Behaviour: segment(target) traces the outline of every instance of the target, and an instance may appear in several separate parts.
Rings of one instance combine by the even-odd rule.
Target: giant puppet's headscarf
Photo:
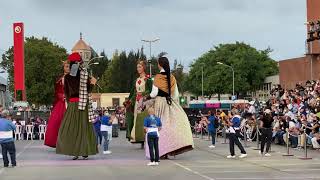
[[[166,75],[162,74],[157,74],[154,79],[154,85],[160,89],[161,90],[167,93],[169,93],[168,82],[167,84],[167,79]],[[170,81],[171,85],[170,90],[171,90],[171,94],[173,94],[175,90],[176,80],[175,78],[171,73],[170,77]]]
[[[70,74],[72,74],[73,70],[73,69],[78,68],[80,71],[80,77],[79,94],[79,98],[78,109],[84,111],[88,103],[88,116],[89,122],[93,122],[95,118],[94,115],[92,105],[92,100],[91,93],[88,92],[88,90],[87,86],[89,77],[88,73],[87,68],[83,67],[80,67],[80,63],[82,62],[82,59],[79,53],[72,53],[68,58],[70,62],[76,62],[77,66],[74,66],[75,64],[72,65]]]

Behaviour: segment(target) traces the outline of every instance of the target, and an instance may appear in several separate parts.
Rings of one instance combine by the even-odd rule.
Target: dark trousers
[[[266,149],[266,153],[268,153],[270,149],[272,140],[272,129],[270,128],[262,128],[261,131],[262,129],[261,142],[261,153],[265,152],[264,151],[265,144],[267,144]]]
[[[153,162],[159,162],[159,148],[158,143],[159,139],[157,135],[148,135],[147,139],[149,148],[150,157],[150,161]]]
[[[214,129],[210,131],[209,132],[211,136],[212,141],[212,145],[215,145],[216,139],[215,140],[216,136],[216,129]]]
[[[102,137],[103,139],[101,131],[96,131],[95,134],[96,134],[97,144],[101,145],[102,143]]]
[[[283,145],[285,144],[283,137],[283,135],[286,133],[283,131],[279,131],[277,132],[276,133],[275,137],[278,141],[278,144]]]
[[[4,166],[7,167],[9,166],[9,160],[7,154],[9,153],[11,161],[12,166],[16,166],[16,151],[14,142],[9,142],[5,143],[1,143],[2,150],[2,154],[3,158]]]
[[[243,147],[241,143],[238,138],[240,137],[240,131],[238,130],[237,129],[236,133],[230,133],[228,134],[229,140],[230,155],[234,156],[235,154],[234,145],[236,144],[240,150],[242,154],[246,154],[246,152]]]
[[[298,145],[298,137],[290,135],[289,137],[290,143],[291,141],[291,146],[292,148],[296,148]]]

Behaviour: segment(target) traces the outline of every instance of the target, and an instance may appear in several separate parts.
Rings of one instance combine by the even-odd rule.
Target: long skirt
[[[57,101],[57,102],[54,106],[49,119],[47,129],[45,135],[45,139],[44,144],[47,146],[55,148],[56,146],[59,129],[61,125],[61,123],[63,119],[64,114],[66,110],[65,103],[64,101]]]
[[[134,117],[134,113],[127,109],[126,114],[126,137],[130,142],[131,138],[131,133],[133,126]]]
[[[179,102],[172,101],[172,104],[170,106],[168,105],[165,97],[156,97],[154,107],[155,111],[155,115],[161,119],[162,125],[161,131],[158,133],[160,134],[159,139],[159,156],[162,157],[168,155],[172,156],[176,155],[192,150],[194,146],[190,123],[186,114],[183,109],[178,103]],[[148,145],[147,144],[145,149],[147,158],[150,158]]]
[[[83,156],[94,155],[98,153],[95,134],[93,125],[88,119],[88,109],[83,110],[79,110],[77,101],[69,103],[62,122],[59,132],[56,150],[56,154],[61,154],[73,156]]]
[[[141,143],[145,141],[144,124],[144,118],[148,116],[148,114],[147,110],[145,110],[142,112],[138,113],[137,110],[138,103],[137,101],[135,105],[134,116],[133,127],[131,133],[131,142],[134,143]]]

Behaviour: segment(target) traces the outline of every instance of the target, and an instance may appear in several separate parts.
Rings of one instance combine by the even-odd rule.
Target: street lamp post
[[[233,75],[233,92],[232,93],[234,97],[235,94],[235,81],[234,68],[232,66],[228,65],[225,64],[221,62],[217,62],[217,64],[226,66],[230,68],[231,68]]]
[[[104,56],[98,56],[96,57],[95,57],[91,59],[87,62],[86,62],[85,66],[86,64],[86,68],[89,68],[90,65],[95,64],[100,64],[97,62],[90,64],[93,60],[101,58],[104,58]]]
[[[202,98],[204,98],[204,68],[202,63]]]
[[[150,40],[142,39],[141,41],[148,43],[149,43],[149,51],[150,49],[149,56],[150,60],[148,61],[150,66],[150,78],[152,75],[152,69],[151,54],[152,51],[151,50],[152,43],[156,42],[160,40],[160,38],[156,38],[152,40]]]

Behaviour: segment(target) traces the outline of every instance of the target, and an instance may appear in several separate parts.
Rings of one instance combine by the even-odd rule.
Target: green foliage
[[[232,72],[231,68],[226,66],[217,64],[217,62],[221,62],[234,68],[235,72],[235,91],[237,94],[246,92],[252,90],[263,83],[265,77],[277,74],[278,70],[277,63],[269,57],[270,49],[259,51],[249,45],[243,43],[237,42],[234,44],[220,44],[207,52],[193,62],[188,77],[186,81],[188,90],[197,95],[201,95],[201,82],[202,69],[203,67],[204,79],[204,94],[208,96],[215,94],[228,93],[232,93]]]
[[[179,90],[179,93],[183,94],[183,93],[187,91],[187,84],[186,80],[187,74],[183,72],[184,67],[183,67],[181,63],[179,64],[178,65],[177,60],[175,60],[174,63],[173,70],[172,68],[172,73],[175,77],[177,81],[177,85]]]
[[[103,56],[103,58],[96,59],[95,58],[94,63],[96,62],[100,64],[95,65],[97,64],[92,64],[90,67],[92,71],[94,77],[97,78],[101,78],[103,74],[108,67],[109,63],[109,61],[104,51],[100,53],[100,56]],[[98,55],[94,56],[94,57],[98,57],[96,56]]]
[[[101,92],[111,92],[116,93],[116,92],[120,93],[126,92],[130,92],[130,89],[133,88],[133,83],[136,79],[137,77],[136,66],[138,61],[140,60],[144,60],[146,59],[142,49],[140,52],[139,49],[136,53],[132,51],[131,50],[127,56],[126,51],[122,51],[120,54],[118,51],[115,51],[107,69],[105,71],[99,83],[100,84],[102,88]]]
[[[63,71],[62,61],[66,59],[67,55],[66,49],[50,41],[46,38],[39,39],[34,37],[30,37],[25,39],[25,83],[26,87],[27,99],[30,103],[38,105],[48,105],[52,103],[54,98],[54,84],[57,79],[59,75],[62,75]],[[2,57],[2,61],[0,64],[1,67],[8,71],[9,75],[9,79],[10,89],[12,93],[14,90],[13,75],[14,71],[13,66],[13,47],[10,47],[5,53]]]

